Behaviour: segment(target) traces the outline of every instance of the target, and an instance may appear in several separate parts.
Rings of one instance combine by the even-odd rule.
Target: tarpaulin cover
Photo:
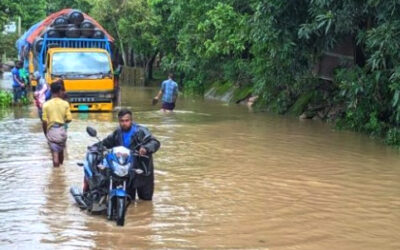
[[[38,23],[37,23],[29,28],[16,42],[16,46],[18,50],[19,55],[20,54],[22,49],[30,44],[26,41],[27,37],[31,35],[33,31],[34,31],[41,25],[42,21]]]

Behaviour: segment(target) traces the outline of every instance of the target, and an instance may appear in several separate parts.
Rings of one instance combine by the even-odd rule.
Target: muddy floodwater
[[[71,185],[81,185],[83,170],[75,164],[84,158],[86,146],[96,141],[84,132],[87,125],[95,127],[102,138],[117,126],[116,113],[73,113],[73,120],[68,129],[67,158],[63,166],[57,170],[52,167],[48,148],[34,106],[0,110],[0,248],[9,249],[147,249],[230,248],[265,249],[400,249],[400,152],[366,136],[346,131],[335,131],[329,125],[315,121],[300,121],[296,118],[249,111],[246,106],[228,105],[220,102],[186,98],[179,99],[176,113],[166,115],[158,111],[158,107],[151,106],[151,99],[158,90],[154,88],[139,88],[123,86],[122,106],[132,108],[136,122],[146,125],[161,142],[161,149],[154,155],[156,184],[153,202],[137,201],[128,208],[125,227],[118,227],[103,216],[91,216],[79,210],[68,191]],[[2,88],[8,87],[10,78],[1,81]]]

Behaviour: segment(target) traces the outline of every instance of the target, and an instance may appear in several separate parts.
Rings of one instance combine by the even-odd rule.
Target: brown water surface
[[[245,107],[195,99],[180,99],[175,114],[164,114],[151,105],[151,97],[158,91],[153,88],[137,88],[124,86],[122,105],[132,108],[136,121],[147,126],[162,143],[162,148],[155,154],[156,188],[153,202],[136,202],[128,208],[125,227],[118,227],[103,216],[91,216],[77,208],[68,190],[71,185],[80,185],[84,173],[74,164],[84,157],[86,145],[96,142],[85,133],[86,126],[92,125],[103,138],[117,126],[114,113],[75,113],[68,130],[67,160],[61,168],[53,170],[47,145],[34,106],[0,111],[0,239],[0,248],[45,249],[63,248],[74,249],[149,248],[238,248],[267,249],[400,249],[400,153],[395,150],[360,134],[333,130],[326,124],[313,121],[300,121],[294,118],[262,113],[253,113]]]

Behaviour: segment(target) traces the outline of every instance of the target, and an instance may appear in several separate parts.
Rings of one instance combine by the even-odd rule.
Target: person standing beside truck
[[[46,93],[49,89],[45,80],[40,74],[37,70],[36,72],[33,73],[33,79],[37,81],[36,90],[35,88],[34,96],[35,104],[38,110],[38,114],[40,119],[42,120],[42,112],[43,104],[45,103],[46,99]]]
[[[22,66],[19,70],[19,74],[20,80],[24,83],[24,87],[22,87],[21,96],[23,97],[27,97],[27,89],[30,84],[29,78],[29,74],[27,70],[23,67]]]
[[[26,86],[24,84],[20,77],[19,70],[21,67],[22,69],[22,63],[21,61],[17,61],[16,60],[15,65],[11,72],[12,73],[13,83],[12,85],[13,91],[14,104],[18,103],[21,98],[22,92],[22,88]]]
[[[157,96],[154,97],[155,103],[156,101],[157,103],[161,96],[162,96],[162,111],[166,112],[170,112],[174,109],[178,94],[178,87],[177,83],[173,80],[174,74],[170,73],[169,72],[168,79],[162,82],[160,91],[158,92]]]
[[[44,103],[43,107],[42,124],[52,155],[53,165],[55,167],[59,167],[60,164],[63,164],[64,158],[64,151],[66,144],[67,136],[67,132],[65,126],[67,123],[71,122],[72,118],[70,107],[68,102],[62,99],[63,93],[63,83],[62,79],[52,83],[50,88],[52,95],[52,99]]]

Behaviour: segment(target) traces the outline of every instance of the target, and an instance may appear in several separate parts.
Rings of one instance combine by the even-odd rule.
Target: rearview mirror
[[[97,131],[93,128],[89,126],[87,126],[86,130],[88,134],[92,137],[96,137],[97,135]]]

